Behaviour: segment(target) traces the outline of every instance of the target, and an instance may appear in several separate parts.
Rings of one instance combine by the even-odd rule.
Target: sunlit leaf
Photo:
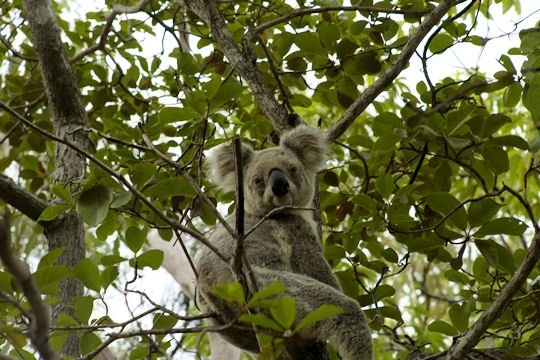
[[[74,273],[75,277],[79,280],[89,289],[99,292],[101,288],[101,278],[99,270],[96,264],[92,260],[88,259],[82,259],[74,268]]]
[[[243,314],[239,317],[239,321],[257,326],[263,328],[274,330],[280,332],[286,330],[275,321],[267,316],[261,313],[255,313],[253,314]]]
[[[451,336],[455,336],[458,335],[458,331],[450,324],[444,321],[440,320],[436,320],[429,324],[428,326],[428,330],[432,332],[441,333],[445,335]]]
[[[296,332],[304,328],[312,325],[318,322],[343,313],[343,309],[339,306],[327,304],[320,305],[320,307],[309,313],[296,325],[295,332]]]
[[[270,308],[270,312],[273,318],[282,328],[287,329],[291,328],[296,318],[296,311],[297,309],[295,300],[289,296],[285,296],[279,298],[275,300],[274,304]]]
[[[243,305],[245,297],[243,289],[240,283],[236,282],[231,283],[220,285],[216,285],[214,288],[214,293],[223,299],[230,302],[234,302],[238,304]]]
[[[105,218],[109,209],[109,206],[113,199],[113,195],[110,189],[103,185],[97,185],[84,191],[80,196],[77,202],[77,210],[78,212],[86,223],[92,226],[98,226]]]

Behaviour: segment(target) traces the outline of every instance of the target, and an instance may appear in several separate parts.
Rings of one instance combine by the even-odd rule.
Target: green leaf
[[[389,198],[392,193],[393,193],[394,189],[394,184],[393,179],[391,174],[384,174],[383,176],[379,176],[375,182],[375,186],[380,195],[384,197],[385,198]]]
[[[507,146],[517,148],[523,150],[527,150],[529,149],[529,145],[527,141],[521,137],[514,135],[507,135],[505,136],[495,137],[489,140],[489,143],[502,146]]]
[[[343,309],[339,306],[328,304],[324,304],[307,314],[297,325],[294,332],[297,332],[305,327],[310,326],[318,322],[343,313]]]
[[[74,202],[74,200],[72,194],[65,184],[60,183],[56,183],[53,187],[51,191],[61,200],[65,202],[70,204]]]
[[[436,320],[428,326],[428,330],[432,332],[441,333],[448,336],[454,336],[458,335],[458,331],[450,324],[444,321],[440,320]]]
[[[188,107],[181,108],[177,107],[164,107],[159,113],[159,119],[161,123],[171,123],[179,121],[183,121],[195,119],[200,114],[192,108]]]
[[[394,320],[398,322],[399,323],[403,323],[403,321],[400,310],[397,307],[393,306],[380,306],[377,309],[385,318],[389,318]]]
[[[58,282],[62,280],[71,276],[72,272],[68,267],[59,265],[55,265],[42,268],[37,270],[33,275],[37,285],[42,293],[47,294],[51,294],[55,295],[59,293]]]
[[[72,207],[70,204],[55,204],[57,205],[52,205],[44,209],[37,220],[38,222],[43,221],[51,221],[55,219],[67,211]]]
[[[503,114],[492,114],[485,120],[482,131],[483,132],[479,135],[483,138],[487,138],[492,135],[504,125],[512,122],[511,118]]]
[[[116,194],[115,193],[114,198],[110,206],[112,208],[119,208],[125,205],[130,201],[132,197],[132,193],[130,192],[121,192],[123,193]]]
[[[521,236],[528,226],[520,220],[515,218],[509,217],[502,217],[492,220],[481,227],[477,232],[472,235],[475,237],[483,237],[487,235],[496,235],[501,234]]]
[[[77,210],[78,212],[86,223],[91,226],[98,226],[105,218],[109,209],[109,206],[113,199],[113,195],[110,189],[103,185],[97,185],[85,191],[80,195],[77,204]]]
[[[3,336],[5,336],[9,342],[9,345],[11,345],[18,350],[19,353],[21,349],[27,345],[27,335],[15,327],[7,325],[3,325],[0,329],[2,332]],[[35,357],[29,357],[29,359],[33,359]]]
[[[432,40],[429,45],[429,50],[434,54],[436,54],[441,52],[452,46],[453,42],[454,42],[453,38],[449,35],[445,33],[438,33]]]
[[[155,270],[159,269],[163,261],[164,256],[164,252],[162,250],[152,249],[141,254],[136,258],[138,267],[142,269],[143,267],[147,266]],[[131,260],[130,263],[131,265]]]
[[[341,37],[341,33],[338,26],[330,22],[324,22],[319,26],[318,31],[319,39],[322,45],[327,49],[331,51],[335,49],[337,42]]]
[[[540,97],[540,76],[534,76],[528,84],[528,86],[524,88],[523,97],[523,102],[526,107],[530,112],[532,116],[534,122],[540,121],[540,106],[538,106],[538,100]]]
[[[249,301],[247,305],[251,308],[261,307],[262,303],[262,300],[265,300],[271,296],[281,294],[285,292],[286,288],[284,284],[276,281],[262,289],[256,292]]]
[[[65,250],[65,247],[58,247],[58,248],[51,250],[42,257],[38,265],[37,269],[41,269],[49,266],[53,266],[57,260]]]
[[[221,86],[215,95],[212,100],[212,107],[214,108],[223,104],[228,101],[236,98],[243,92],[244,88],[241,84],[236,82],[230,81]]]
[[[395,295],[396,291],[393,287],[387,284],[382,284],[376,287],[374,295],[376,300],[378,301],[386,297],[390,297],[394,295]]]
[[[82,324],[88,324],[91,315],[93,310],[93,306],[94,298],[90,296],[83,296],[76,298],[73,302],[73,304],[77,318]]]
[[[510,85],[506,87],[503,95],[503,105],[508,108],[512,108],[516,106],[519,102],[521,98],[522,90],[521,84],[519,82],[515,82]]]
[[[295,300],[289,296],[285,296],[275,300],[273,304],[270,308],[270,312],[274,320],[284,329],[290,329],[292,326],[296,318],[297,309]]]
[[[101,286],[105,291],[118,277],[119,273],[118,266],[109,266],[111,267],[107,267],[102,271],[101,276]]]
[[[254,325],[260,327],[273,330],[280,332],[284,330],[279,324],[267,316],[261,313],[257,313],[253,314],[243,314],[239,316],[239,321]]]
[[[156,166],[153,164],[145,162],[137,164],[131,169],[130,174],[130,178],[134,185],[139,187],[143,187],[157,172]]]
[[[130,226],[126,231],[124,239],[125,244],[129,247],[129,249],[135,253],[137,253],[142,247],[147,238],[148,234],[148,228],[144,227],[141,229],[135,226]]]
[[[468,325],[470,314],[471,314],[468,306],[464,304],[463,305],[457,304],[453,304],[448,313],[453,326],[460,332],[464,332],[469,328],[469,323]]]
[[[322,48],[321,43],[317,34],[310,32],[302,32],[294,36],[294,42],[304,53],[317,55],[326,53],[326,50]]]
[[[84,332],[80,339],[80,347],[81,355],[84,355],[89,353],[95,350],[102,342],[100,338],[95,334],[92,332]]]
[[[511,252],[505,247],[501,245],[490,239],[486,240],[475,239],[475,245],[486,260],[493,268],[503,271],[507,273],[512,274],[515,272],[516,268],[515,262]]]
[[[430,194],[426,197],[426,201],[430,208],[435,211],[444,216],[445,216],[460,205],[460,202],[452,195],[448,193],[444,192],[439,192]],[[460,207],[447,219],[460,229],[466,229],[467,223],[467,213],[463,207]]]
[[[509,170],[509,162],[508,153],[499,146],[487,145],[487,144],[481,147],[481,152],[487,166],[496,174],[501,174]]]
[[[127,259],[118,255],[112,254],[114,255],[106,255],[101,258],[101,264],[105,266],[109,266],[114,265],[127,260]]]
[[[509,56],[504,54],[499,58],[499,62],[508,72],[513,74],[517,74],[517,72]]]
[[[501,206],[497,202],[490,198],[487,198],[471,203],[468,209],[468,221],[471,227],[476,227],[484,224],[493,218],[497,213]]]
[[[92,260],[88,259],[82,259],[74,268],[74,273],[75,277],[83,283],[83,285],[89,289],[99,292],[101,288],[101,280],[100,273],[98,267]]]
[[[229,302],[234,302],[240,305],[244,305],[245,297],[243,289],[240,283],[236,282],[220,285],[216,285],[213,290],[216,295],[225,300]]]
[[[386,261],[394,263],[398,263],[399,259],[399,257],[397,253],[394,249],[390,248],[387,248],[383,250],[382,254],[381,254]]]
[[[453,269],[449,269],[444,273],[444,277],[448,280],[455,283],[467,285],[471,284],[471,278],[470,278],[465,274],[459,271]]]
[[[177,318],[173,316],[167,315],[160,313],[161,314],[156,314],[153,319],[153,329],[170,329],[174,327],[178,322]]]
[[[162,180],[148,187],[144,192],[147,196],[154,197],[165,198],[170,199],[171,196],[180,195],[191,197],[195,195],[195,192],[189,184],[184,178],[180,177],[174,177]]]

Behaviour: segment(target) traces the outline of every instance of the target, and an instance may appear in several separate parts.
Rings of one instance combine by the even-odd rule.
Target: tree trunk
[[[83,130],[87,122],[87,118],[78,86],[60,36],[60,29],[50,0],[45,1],[35,0],[23,0],[24,8],[33,39],[34,47],[37,53],[41,68],[44,84],[52,111],[56,135],[66,139],[84,150],[88,141]],[[62,246],[65,250],[58,260],[58,264],[72,267],[85,257],[84,229],[82,220],[79,216],[67,215],[53,226],[46,227],[45,232],[51,250]],[[85,160],[73,150],[61,144],[56,144],[54,183],[61,183],[75,190],[85,174]],[[67,279],[60,284],[61,301],[53,305],[52,312],[53,325],[60,314],[65,314],[75,318],[72,302],[74,298],[83,295],[84,287],[74,279]],[[61,353],[66,356],[79,357],[78,338],[70,334],[62,349]]]

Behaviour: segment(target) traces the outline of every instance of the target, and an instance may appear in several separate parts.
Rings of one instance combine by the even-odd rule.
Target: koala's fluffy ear
[[[235,156],[233,146],[229,145],[230,146],[221,145],[211,151],[206,160],[207,168],[207,172],[209,176],[209,180],[223,191],[227,192],[236,190],[236,181]],[[244,167],[251,161],[254,153],[253,149],[249,145],[242,144],[241,154],[242,152],[242,163]]]
[[[285,147],[293,151],[306,167],[307,168],[312,171],[317,172],[323,169],[327,154],[328,148],[328,142],[325,134],[321,130],[304,125],[301,125],[282,135],[280,142],[280,146]]]

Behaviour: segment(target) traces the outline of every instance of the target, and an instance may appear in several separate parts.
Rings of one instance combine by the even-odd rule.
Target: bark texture
[[[52,113],[56,136],[68,140],[82,149],[86,148],[87,139],[83,130],[87,123],[87,119],[79,89],[60,35],[61,31],[59,26],[50,0],[45,1],[35,0],[23,0],[24,8],[33,39],[33,43],[40,63],[44,83]],[[58,260],[59,264],[72,267],[85,257],[84,229],[81,217],[71,215],[64,218],[59,222],[46,226],[45,233],[51,250],[62,246],[65,250]],[[55,161],[54,183],[61,183],[74,189],[84,177],[85,171],[85,160],[72,149],[57,142]],[[74,298],[83,295],[83,286],[74,279],[67,279],[60,284],[61,301],[53,305],[52,312],[53,324],[61,313],[76,317],[71,304]],[[79,357],[78,338],[74,335],[70,335],[63,347],[62,354],[68,356]]]

